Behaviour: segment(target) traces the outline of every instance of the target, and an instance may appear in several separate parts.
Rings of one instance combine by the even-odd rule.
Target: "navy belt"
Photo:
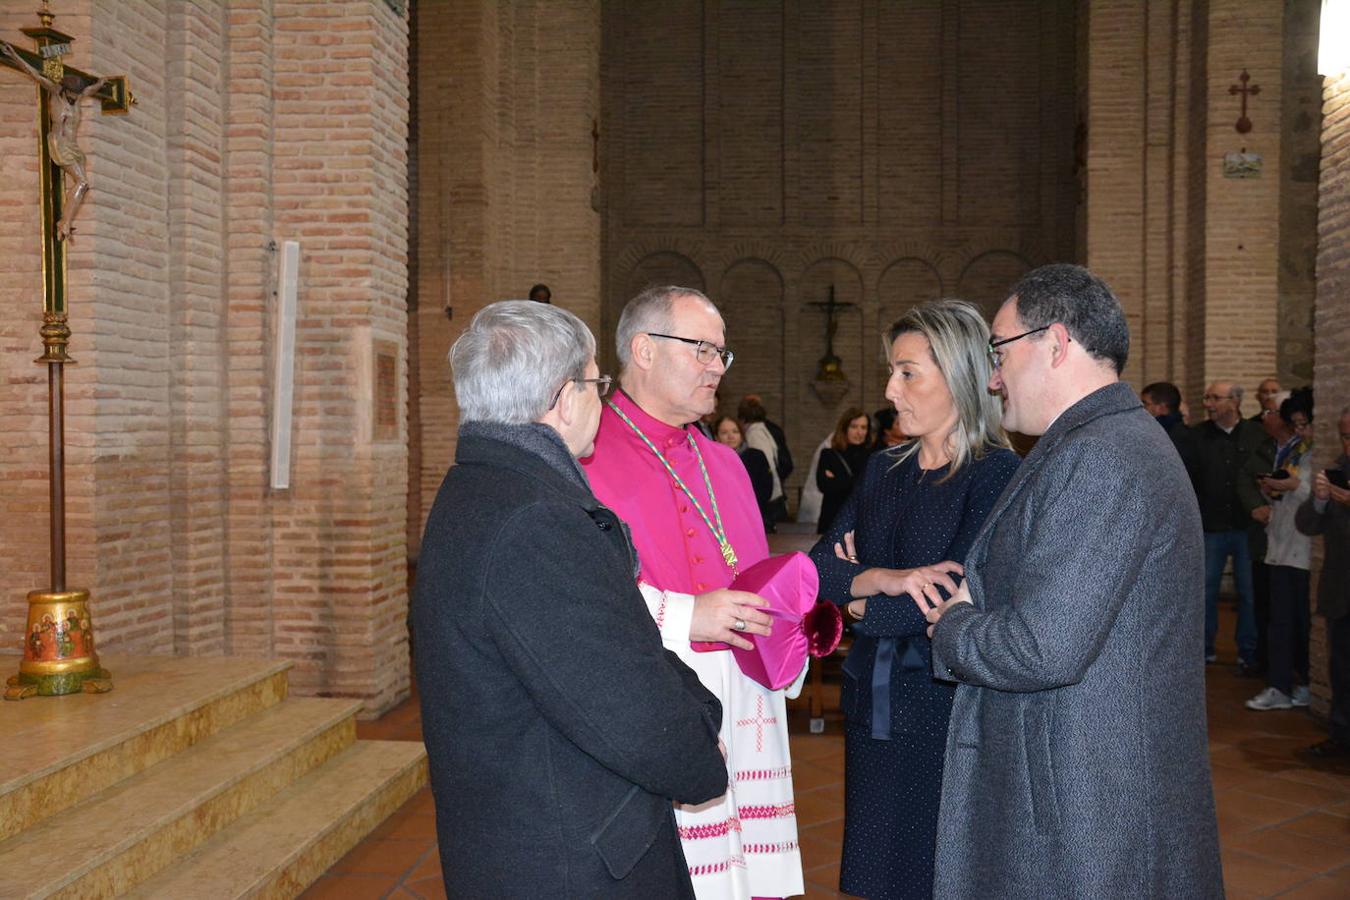
[[[902,672],[923,670],[927,667],[916,643],[920,638],[906,638],[884,637],[878,640],[872,675],[872,723],[871,738],[878,740],[891,740],[891,697],[890,692],[891,676],[898,648],[900,652],[899,666]]]

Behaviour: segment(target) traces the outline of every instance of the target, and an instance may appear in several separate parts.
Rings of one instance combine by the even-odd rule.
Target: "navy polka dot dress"
[[[928,898],[932,896],[933,866],[944,752],[954,686],[933,679],[926,621],[909,595],[868,597],[865,618],[853,624],[854,641],[844,665],[841,705],[846,719],[846,777],[845,830],[840,889],[866,898]],[[968,462],[946,481],[947,467],[926,471],[919,467],[917,452],[898,465],[891,453],[875,453],[848,502],[810,554],[820,573],[822,598],[841,604],[849,602],[851,579],[868,567],[904,569],[950,560],[963,563],[974,538],[1020,462],[1012,450],[992,449],[980,459]],[[832,548],[847,531],[854,531],[859,564],[837,559]]]

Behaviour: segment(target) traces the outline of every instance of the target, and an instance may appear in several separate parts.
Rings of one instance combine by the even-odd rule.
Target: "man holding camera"
[[[1264,527],[1262,557],[1269,591],[1265,626],[1267,670],[1267,687],[1245,703],[1247,708],[1259,711],[1308,706],[1309,698],[1308,682],[1310,538],[1295,528],[1295,514],[1299,504],[1311,494],[1312,409],[1311,390],[1305,389],[1283,399],[1277,412],[1263,412],[1263,425],[1274,441],[1275,453],[1272,461],[1256,455],[1248,462],[1249,480],[1248,492],[1254,487],[1258,498],[1250,515]]]
[[[1350,756],[1350,479],[1350,406],[1340,412],[1338,430],[1342,453],[1333,466],[1314,475],[1311,496],[1300,505],[1296,519],[1298,529],[1308,535],[1323,535],[1324,555],[1317,600],[1317,612],[1327,619],[1332,700],[1329,721],[1331,737],[1307,750],[1312,757],[1331,758]]]

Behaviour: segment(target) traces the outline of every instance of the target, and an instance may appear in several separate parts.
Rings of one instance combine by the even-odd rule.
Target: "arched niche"
[[[648,255],[635,264],[628,279],[628,289],[619,307],[647,287],[658,285],[675,285],[692,288],[706,293],[706,282],[698,266],[686,256],[672,251],[660,251]]]
[[[1010,251],[996,250],[982,254],[970,261],[961,274],[957,287],[957,297],[976,303],[990,320],[1007,297],[1012,287],[1031,267],[1030,263],[1019,255]]]
[[[840,414],[850,405],[875,406],[879,397],[868,389],[876,382],[872,372],[881,360],[880,346],[873,324],[874,316],[868,315],[861,275],[853,265],[842,259],[828,258],[812,263],[799,280],[793,314],[796,318],[796,344],[787,360],[788,377],[797,382],[798,408],[787,416],[792,425],[789,436],[794,459],[801,459],[803,469],[819,442],[831,433]],[[838,327],[834,337],[833,348],[850,383],[848,391],[831,403],[822,400],[813,387],[821,359],[826,353],[826,312],[815,304],[827,302],[832,285],[837,303],[854,304],[837,312]]]
[[[873,331],[884,339],[884,335],[892,324],[906,312],[918,304],[941,298],[943,289],[941,277],[936,269],[925,260],[911,257],[895,260],[883,272],[878,282],[878,314]],[[870,380],[867,394],[878,398],[877,408],[884,406],[884,390],[888,371],[884,365],[867,367]]]
[[[760,394],[772,418],[781,422],[785,412],[783,278],[776,268],[762,259],[753,258],[736,261],[725,272],[715,301],[722,311],[726,326],[727,344],[736,354],[735,362],[722,381],[720,411],[734,415],[739,400],[748,393]]]
[[[639,259],[623,274],[622,262],[607,292],[601,331],[597,336],[597,358],[602,369],[617,374],[618,366],[614,344],[614,335],[623,309],[630,300],[648,286],[675,285],[706,292],[706,283],[700,268],[689,257],[674,251],[655,251]]]
[[[878,283],[879,315],[879,328],[884,331],[897,318],[916,305],[942,297],[942,284],[940,275],[931,264],[919,258],[904,258],[891,263],[883,272]]]

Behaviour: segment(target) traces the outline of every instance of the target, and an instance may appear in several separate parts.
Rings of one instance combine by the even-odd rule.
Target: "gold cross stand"
[[[28,618],[19,673],[8,679],[5,700],[82,692],[101,693],[112,689],[110,674],[99,665],[88,602],[89,590],[66,587],[63,398],[63,365],[75,362],[65,353],[72,332],[67,323],[66,280],[66,250],[74,232],[73,219],[88,189],[83,155],[75,141],[80,116],[79,103],[87,97],[101,101],[103,113],[127,113],[132,102],[124,77],[98,78],[62,64],[61,56],[68,53],[73,38],[54,29],[47,0],[43,0],[39,27],[22,29],[36,44],[35,54],[0,41],[0,63],[31,78],[38,86],[38,133],[44,288],[43,324],[40,329],[44,353],[35,361],[49,369],[49,458],[51,589],[28,592]],[[63,190],[66,177],[72,181],[68,197]]]

